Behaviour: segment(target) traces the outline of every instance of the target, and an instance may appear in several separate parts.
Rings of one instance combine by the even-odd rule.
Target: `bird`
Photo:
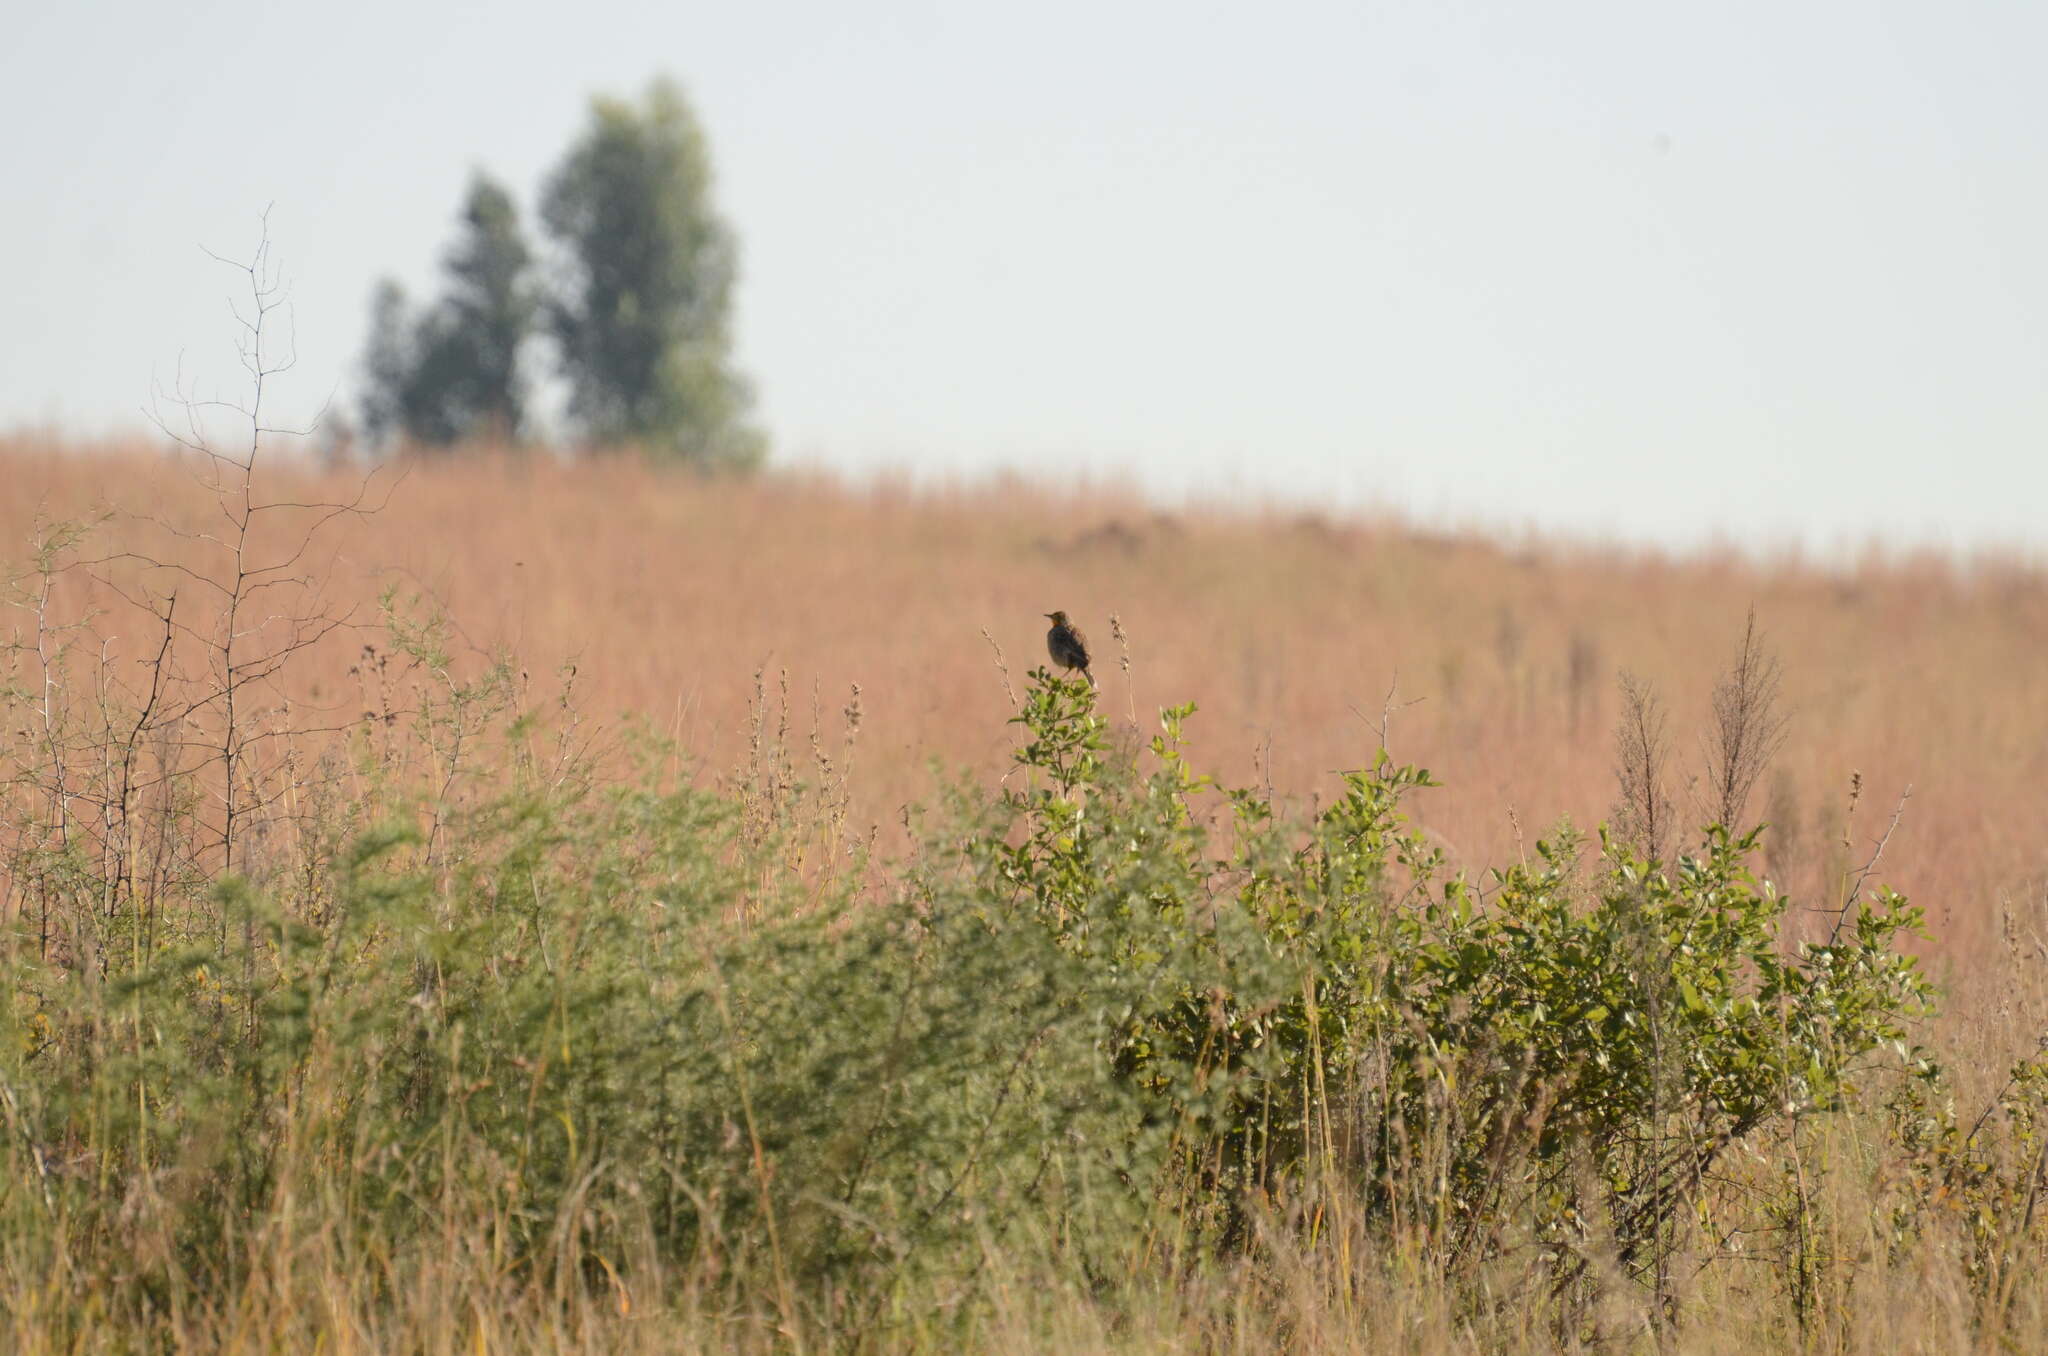
[[[1044,615],[1053,623],[1047,634],[1047,646],[1050,657],[1055,664],[1066,670],[1079,670],[1092,688],[1096,684],[1089,670],[1090,656],[1085,635],[1070,622],[1065,611],[1056,611]]]

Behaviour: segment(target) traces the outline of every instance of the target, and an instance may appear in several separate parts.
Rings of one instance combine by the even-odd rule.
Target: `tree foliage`
[[[592,444],[639,444],[658,457],[707,466],[747,466],[759,461],[764,446],[760,434],[744,423],[751,392],[729,365],[731,299],[737,269],[734,236],[713,208],[711,159],[703,130],[679,90],[663,80],[654,84],[641,105],[604,97],[593,102],[590,124],[547,183],[542,202],[542,222],[562,251],[562,272],[546,315],[570,386],[570,412]]]
[[[532,277],[533,258],[509,192],[484,174],[473,177],[462,214],[462,231],[443,261],[444,291],[434,305],[417,317],[409,316],[403,290],[388,278],[380,284],[373,300],[371,337],[365,363],[367,387],[362,410],[365,430],[375,442],[398,436],[419,445],[444,446],[479,438],[517,440],[525,430],[527,402],[520,357],[537,315],[538,298]]]

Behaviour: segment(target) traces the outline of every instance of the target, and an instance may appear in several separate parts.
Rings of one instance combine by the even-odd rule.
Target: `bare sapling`
[[[1624,670],[1618,679],[1622,708],[1615,730],[1615,772],[1618,796],[1612,815],[1615,833],[1649,860],[1661,860],[1671,828],[1672,810],[1665,777],[1669,751],[1668,720],[1661,700],[1650,682]]]
[[[1748,801],[1761,776],[1784,745],[1789,719],[1779,710],[1782,668],[1775,654],[1765,647],[1753,606],[1748,611],[1743,638],[1733,666],[1723,674],[1713,691],[1710,728],[1702,737],[1705,766],[1706,811],[1732,833],[1740,833]]]
[[[112,584],[128,601],[163,619],[164,627],[189,643],[165,656],[194,662],[162,717],[185,732],[183,773],[208,776],[216,872],[246,870],[251,821],[299,790],[273,774],[298,763],[294,743],[344,730],[354,722],[345,710],[306,711],[283,682],[292,661],[357,622],[352,610],[335,607],[324,597],[326,529],[341,519],[376,511],[369,499],[380,472],[372,467],[347,499],[315,500],[267,495],[262,485],[278,439],[308,438],[315,428],[274,425],[266,408],[278,379],[297,365],[289,289],[273,257],[266,210],[258,243],[247,260],[206,253],[240,275],[243,295],[229,300],[247,392],[242,400],[198,400],[182,387],[158,398],[151,418],[161,432],[196,460],[191,473],[212,498],[219,520],[205,525],[178,524],[156,515],[140,520],[168,540],[161,551],[124,550],[94,563],[129,566],[138,577],[132,590]],[[226,447],[209,435],[205,418],[216,410],[232,413],[247,430]],[[188,625],[172,616],[181,589],[196,595],[198,616]]]
[[[348,496],[331,500],[266,492],[267,472],[279,442],[311,431],[278,426],[270,412],[276,381],[294,365],[288,290],[273,259],[266,216],[260,240],[248,260],[223,260],[243,278],[247,291],[230,302],[247,390],[239,399],[199,399],[179,380],[152,403],[151,418],[182,454],[180,468],[209,493],[206,516],[178,522],[163,512],[107,513],[87,523],[47,523],[37,532],[32,565],[10,583],[5,600],[19,619],[0,643],[5,666],[0,705],[10,727],[34,734],[0,746],[0,816],[10,825],[0,854],[0,898],[12,912],[34,905],[43,957],[107,972],[109,944],[125,943],[136,966],[159,945],[160,910],[170,895],[204,899],[213,881],[263,867],[255,847],[300,814],[312,779],[333,773],[320,745],[354,725],[350,710],[322,709],[287,681],[296,661],[355,621],[326,597],[332,524],[376,509],[367,501],[380,472],[370,470]],[[242,429],[225,441],[207,427],[225,413]],[[277,861],[289,844],[276,835]],[[114,539],[94,547],[102,528]]]

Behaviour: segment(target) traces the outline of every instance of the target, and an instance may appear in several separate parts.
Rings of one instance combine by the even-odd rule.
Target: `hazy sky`
[[[284,393],[294,411],[352,396],[371,283],[382,272],[429,290],[471,167],[489,168],[531,202],[598,91],[637,92],[659,71],[682,82],[711,132],[723,206],[742,239],[739,351],[782,459],[856,470],[1127,475],[1164,493],[1219,489],[1337,505],[1391,503],[1433,520],[1500,520],[1685,544],[1718,534],[1832,545],[1877,534],[2048,547],[2048,4],[1999,3],[1010,4],[867,3],[287,4],[102,0],[16,7],[0,62],[0,427],[124,428],[181,358],[206,392],[235,388],[226,273],[198,248],[245,254],[264,204],[295,294],[300,363]]]

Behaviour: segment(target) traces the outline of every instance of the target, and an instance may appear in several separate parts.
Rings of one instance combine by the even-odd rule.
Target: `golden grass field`
[[[786,475],[729,483],[658,474],[637,466],[469,456],[326,474],[273,461],[258,490],[276,500],[357,500],[374,509],[324,527],[302,567],[325,580],[328,607],[367,624],[300,665],[301,699],[342,712],[361,698],[349,670],[375,631],[381,589],[433,598],[478,656],[509,651],[539,686],[573,662],[578,705],[600,725],[636,712],[676,736],[709,781],[743,771],[758,680],[774,709],[786,681],[793,743],[817,735],[837,760],[854,685],[862,714],[849,777],[855,827],[895,842],[903,806],[932,797],[935,768],[991,785],[1007,764],[1009,700],[992,638],[1016,683],[1044,658],[1042,613],[1063,607],[1091,636],[1106,709],[1151,730],[1161,704],[1196,701],[1193,742],[1205,764],[1306,802],[1329,791],[1334,769],[1370,761],[1386,715],[1395,753],[1430,767],[1445,785],[1421,801],[1425,824],[1469,871],[1510,860],[1564,815],[1590,829],[1612,805],[1617,673],[1626,669],[1654,682],[1670,709],[1675,779],[1697,768],[1707,699],[1752,607],[1783,663],[1789,740],[1755,795],[1750,817],[1771,820],[1766,867],[1793,894],[1820,900],[1871,853],[1907,788],[1912,793],[1877,874],[1927,908],[1935,955],[1965,961],[1996,935],[2003,905],[2039,894],[2048,850],[2048,573],[2019,563],[1869,555],[1841,568],[1727,552],[1679,557],[1526,538],[1495,541],[1391,521],[1346,521],[1282,511],[1156,511],[1130,492],[1038,489],[1022,482],[919,492]],[[74,448],[20,438],[0,445],[0,560],[25,561],[37,521],[106,513],[92,549],[184,550],[149,520],[200,533],[219,510],[193,465],[144,446]],[[275,542],[291,539],[310,519],[281,514]]]
[[[1680,556],[1252,508],[1158,509],[1131,492],[1003,483],[928,492],[779,473],[741,482],[660,474],[626,458],[573,465],[481,453],[348,471],[264,461],[244,569],[289,561],[243,612],[244,657],[289,653],[280,682],[249,685],[243,706],[166,715],[149,684],[219,694],[217,584],[237,571],[222,522],[241,505],[189,452],[0,439],[0,558],[13,582],[0,673],[14,866],[0,899],[15,974],[24,1096],[0,1079],[0,1151],[19,1190],[0,1194],[0,1328],[27,1350],[73,1350],[100,1311],[168,1349],[501,1350],[853,1349],[1132,1350],[1960,1350],[2040,1328],[2037,1201],[2048,1197],[2038,1052],[2048,1011],[2048,572],[2025,563],[1868,555],[1838,566],[1725,552]],[[1816,910],[1837,902],[1884,842],[1872,876],[1924,906],[1941,1015],[1915,1024],[1945,1071],[1945,1138],[1910,1140],[1875,1080],[1848,1115],[1798,1121],[1742,1161],[1743,1189],[1796,1187],[1797,1219],[1742,1246],[1702,1236],[1665,1327],[1636,1280],[1600,1280],[1590,1310],[1560,1309],[1538,1253],[1508,1254],[1452,1287],[1398,1227],[1359,1213],[1283,1219],[1245,1255],[1203,1258],[1148,1241],[1114,1284],[1069,1265],[1061,1247],[964,1259],[979,1317],[956,1315],[952,1273],[894,1296],[900,1326],[836,1329],[845,1295],[789,1293],[767,1204],[768,1269],[754,1244],[671,1257],[627,1220],[605,1235],[639,1249],[619,1278],[572,1199],[548,1249],[500,1257],[519,1176],[419,1202],[419,1229],[357,1208],[411,1114],[346,1120],[388,1048],[334,1023],[276,1086],[235,1085],[265,1165],[257,1209],[215,1219],[206,1184],[242,1184],[179,1089],[260,1030],[254,910],[230,934],[221,741],[244,737],[250,797],[231,865],[274,882],[293,919],[324,919],[342,839],[382,812],[433,820],[416,859],[451,900],[433,838],[488,725],[432,722],[459,704],[449,677],[408,660],[381,621],[384,597],[411,618],[438,608],[455,630],[455,671],[510,658],[522,711],[541,715],[539,743],[564,732],[637,750],[636,720],[671,735],[699,784],[731,791],[749,823],[793,771],[826,789],[785,821],[848,861],[842,827],[882,850],[848,901],[909,897],[908,806],[933,803],[953,780],[989,791],[1012,769],[1014,692],[1044,659],[1045,612],[1065,609],[1091,636],[1103,710],[1149,734],[1163,705],[1194,701],[1193,763],[1308,807],[1387,743],[1444,783],[1413,801],[1426,833],[1472,878],[1517,860],[1563,816],[1590,830],[1614,806],[1619,674],[1648,679],[1668,705],[1678,812],[1692,819],[1711,693],[1753,614],[1782,663],[1787,739],[1746,812],[1770,823],[1761,869]],[[174,965],[138,941],[160,884],[223,971],[151,1002],[198,1025],[167,1038],[95,960],[129,945],[136,976]],[[92,786],[120,782],[110,893],[52,889],[77,857],[40,855]],[[400,944],[336,968],[395,1032],[434,1019],[435,995]],[[172,1069],[154,1124],[189,1126],[111,1177],[153,1103],[108,1063],[130,1041]],[[304,736],[396,710],[382,745],[312,766]],[[446,1161],[491,1164],[493,1139],[425,1118]],[[553,960],[511,921],[478,973]],[[596,913],[667,908],[666,884],[592,896]],[[66,520],[96,524],[41,575],[36,545]],[[290,615],[351,622],[293,653]],[[59,1114],[84,1070],[119,1096]],[[638,1161],[604,1167],[633,1190],[673,1164]],[[345,796],[296,818],[293,797],[353,780]],[[764,868],[819,869],[804,839]],[[330,1124],[360,1124],[363,1141],[317,1149]],[[516,1063],[531,1124],[542,1074]],[[161,789],[130,789],[129,768],[162,769]],[[175,588],[177,640],[154,615]],[[1156,1236],[1182,1237],[1166,1195]],[[563,858],[594,863],[614,834]],[[627,1022],[576,1037],[615,1043]]]

